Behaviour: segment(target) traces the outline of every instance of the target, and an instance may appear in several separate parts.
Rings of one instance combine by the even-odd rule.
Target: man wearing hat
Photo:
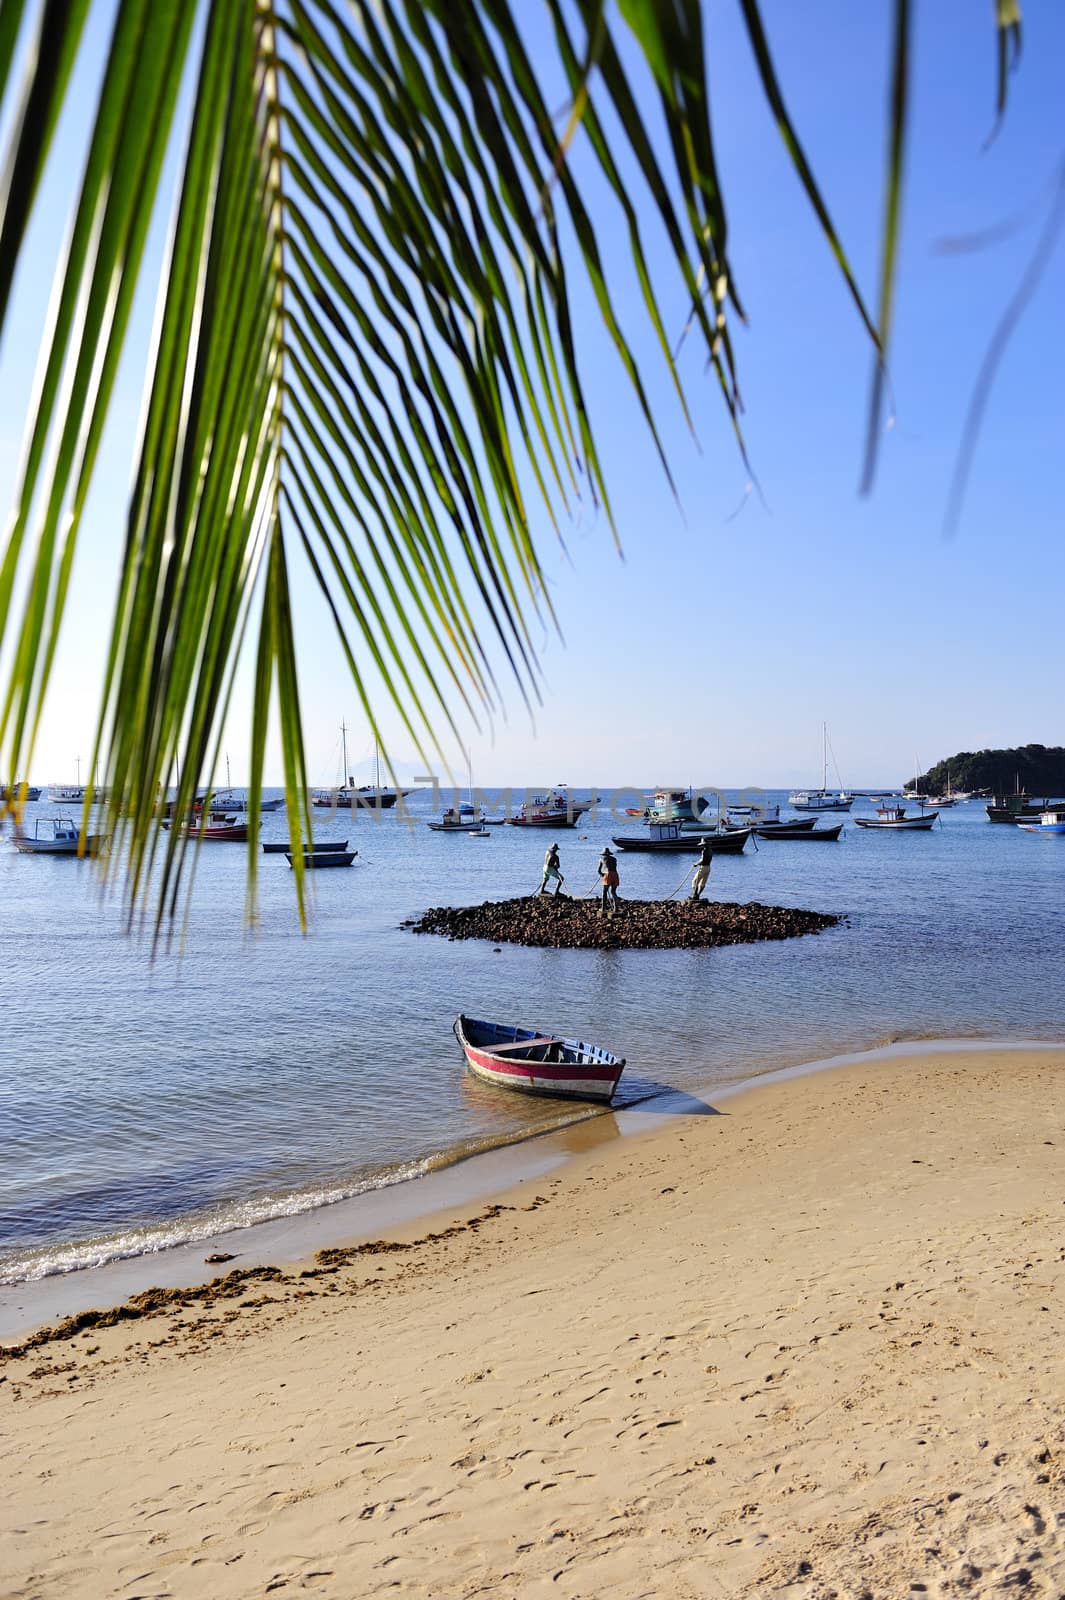
[[[704,836],[701,845],[700,854],[693,870],[691,899],[695,901],[701,900],[710,876],[712,861],[712,848],[709,836]]]
[[[597,869],[602,885],[602,910],[605,911],[609,903],[613,915],[618,903],[619,877],[616,858],[608,844],[603,850],[599,860]]]
[[[538,893],[545,894],[552,879],[556,882],[555,897],[559,895],[564,879],[560,871],[559,850],[557,843],[553,843],[545,854],[541,886]]]

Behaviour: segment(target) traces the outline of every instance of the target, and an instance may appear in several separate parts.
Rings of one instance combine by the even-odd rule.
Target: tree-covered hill
[[[933,795],[945,792],[948,784],[955,790],[971,791],[987,790],[1002,793],[1011,793],[1017,790],[1036,796],[1065,796],[1065,747],[1048,747],[1041,744],[1030,744],[1019,748],[987,749],[977,752],[960,752],[938,763],[917,778],[906,783],[905,788]]]

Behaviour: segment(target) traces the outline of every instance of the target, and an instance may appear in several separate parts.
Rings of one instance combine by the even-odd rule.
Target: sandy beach
[[[305,1265],[220,1281],[209,1292],[162,1294],[152,1314],[41,1343],[0,1362],[0,1593],[5,1597],[83,1597],[420,1596],[641,1597],[1061,1594],[1065,1588],[1065,1419],[1063,1413],[1065,1050],[1003,1050],[875,1061],[758,1088],[636,1138],[607,1142],[546,1178],[394,1234],[382,1245],[331,1251]]]

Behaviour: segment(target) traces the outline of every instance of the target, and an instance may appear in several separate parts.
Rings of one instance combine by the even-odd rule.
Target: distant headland
[[[963,751],[941,761],[922,774],[906,783],[905,788],[927,794],[945,793],[948,788],[972,793],[982,791],[1002,793],[1025,792],[1031,795],[1056,795],[1065,793],[1065,747],[1048,747],[1041,744],[1029,744],[1018,748],[985,749],[976,753]]]

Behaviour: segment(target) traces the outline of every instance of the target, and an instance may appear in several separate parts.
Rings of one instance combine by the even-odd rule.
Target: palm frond
[[[669,478],[666,439],[638,353],[641,323],[689,427],[690,413],[668,325],[687,323],[718,383],[739,447],[741,402],[730,319],[742,317],[711,115],[707,48],[700,0],[547,0],[557,59],[538,59],[509,0],[147,0],[118,0],[63,259],[59,264],[0,571],[0,637],[14,663],[0,702],[0,748],[8,772],[27,770],[46,704],[85,505],[130,318],[182,83],[193,74],[192,106],[158,296],[96,744],[111,799],[114,859],[128,862],[129,909],[154,904],[157,930],[170,922],[190,881],[191,804],[213,775],[242,647],[254,634],[249,891],[254,906],[254,838],[270,717],[277,715],[293,843],[310,829],[290,569],[307,564],[375,734],[382,692],[425,761],[459,730],[455,716],[495,715],[504,698],[499,662],[531,706],[538,696],[534,627],[555,622],[534,530],[562,530],[583,497],[619,537],[585,391],[574,307],[578,287],[594,306]],[[0,320],[5,314],[35,195],[84,31],[89,0],[41,0],[33,25],[18,0],[0,6],[0,94],[20,57],[28,64],[4,162],[0,230]],[[756,0],[740,0],[768,106],[868,333],[883,344],[890,329],[907,112],[908,0],[896,0],[896,52],[879,321],[875,328],[787,110]],[[626,305],[602,244],[606,206],[620,217],[638,297]],[[1020,39],[1016,4],[999,0],[1000,96]],[[664,234],[666,270],[653,271],[647,226]],[[567,83],[569,106],[552,113],[547,84]],[[159,831],[160,800],[174,791],[173,827]],[[294,851],[295,886],[303,915],[302,853]],[[593,176],[571,158],[583,138]]]
[[[1008,82],[1010,74],[1019,65],[1022,43],[1022,26],[1020,0],[995,0],[996,23],[997,78],[996,120],[987,142],[991,142],[997,134],[1005,114],[1008,94]]]
[[[865,458],[862,476],[862,491],[867,492],[872,487],[883,424],[883,404],[887,378],[886,358],[890,342],[896,275],[906,135],[908,127],[908,109],[911,33],[911,0],[895,0],[891,82],[889,102],[889,141],[881,251],[879,310],[879,346],[874,363],[867,423]]]

